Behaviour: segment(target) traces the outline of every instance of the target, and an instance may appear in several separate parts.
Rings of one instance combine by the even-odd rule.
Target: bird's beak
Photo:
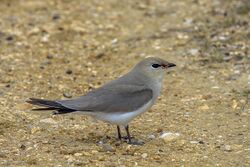
[[[162,67],[166,69],[172,67],[176,66],[176,65],[172,63],[167,63],[169,64],[163,64]]]
[[[173,67],[177,65],[174,65],[176,64],[171,63],[167,64],[168,69],[169,67]]]

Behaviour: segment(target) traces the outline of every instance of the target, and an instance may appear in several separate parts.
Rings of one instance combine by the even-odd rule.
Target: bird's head
[[[168,69],[172,67],[176,66],[176,65],[160,58],[154,57],[149,57],[141,61],[135,66],[134,70],[135,70],[148,77],[152,79],[162,80],[160,79],[162,79],[164,75],[167,70]]]

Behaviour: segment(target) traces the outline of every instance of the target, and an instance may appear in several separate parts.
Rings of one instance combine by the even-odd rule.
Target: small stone
[[[162,139],[166,142],[174,141],[175,140],[179,138],[180,136],[180,134],[178,133],[166,132],[160,135],[161,140]]]
[[[191,144],[198,144],[200,142],[196,141],[190,141]]]
[[[31,130],[31,134],[33,134],[41,131],[41,128],[37,127],[33,127]]]
[[[224,151],[231,152],[232,150],[231,146],[229,145],[225,145],[224,147]]]
[[[147,153],[144,153],[140,156],[145,159],[148,155]]]
[[[80,153],[75,153],[74,156],[82,156],[84,154]]]
[[[231,60],[233,57],[229,55],[230,56],[225,56],[224,55],[223,60],[227,62]]]
[[[27,34],[29,36],[35,35],[39,33],[40,31],[41,30],[37,27],[34,27],[34,28],[30,30]]]
[[[235,109],[237,108],[238,104],[236,100],[233,100],[232,104],[232,108]]]
[[[98,151],[96,150],[92,150],[91,153],[94,154],[98,153]]]
[[[73,163],[75,159],[74,158],[73,156],[70,156],[67,161],[69,163]]]
[[[155,135],[152,134],[148,136],[148,139],[155,139],[156,138]]]
[[[26,148],[26,146],[22,144],[21,144],[20,148],[23,150],[27,149]]]
[[[96,55],[97,60],[98,59],[99,59],[103,57],[104,55],[105,57],[105,53],[103,52],[99,53]]]
[[[99,156],[98,159],[100,161],[104,161],[105,159],[105,157],[103,156]]]
[[[116,147],[120,146],[122,143],[122,141],[117,141],[114,143]]]
[[[190,49],[189,52],[192,56],[195,56],[199,54],[199,49],[193,48],[194,49]]]
[[[200,144],[206,144],[204,143],[206,142],[202,141],[197,142]]]
[[[111,43],[112,44],[116,44],[118,42],[118,38],[117,40],[116,38],[112,40]]]
[[[92,155],[88,152],[83,152],[82,155],[86,156],[90,156]]]
[[[64,91],[63,96],[67,98],[71,98],[72,96],[70,93],[66,92],[65,92]]]
[[[126,150],[126,151],[130,151],[132,147],[132,145],[127,145]]]
[[[209,108],[210,107],[206,104],[204,104],[204,105],[199,107],[200,110],[208,110]]]
[[[187,18],[184,20],[184,24],[189,25],[191,25],[193,23],[193,19],[191,18]]]
[[[202,99],[207,100],[212,98],[212,95],[210,94],[206,95],[204,95],[203,94]]]
[[[12,41],[14,39],[13,36],[7,36],[6,39],[8,41]]]
[[[49,54],[47,55],[47,59],[53,59],[53,55]]]
[[[222,41],[224,41],[228,39],[227,37],[223,36],[219,36],[218,39]]]
[[[41,42],[45,43],[49,41],[49,39],[50,35],[48,34],[44,35],[41,39]]]
[[[54,14],[52,17],[53,20],[57,20],[60,19],[60,15],[58,14]]]
[[[158,128],[156,132],[159,133],[163,132],[163,129],[162,128]]]
[[[115,150],[111,145],[107,144],[103,144],[102,146],[102,150],[105,152],[115,152]]]
[[[72,70],[68,69],[67,71],[66,69],[66,74],[70,75],[74,72]]]
[[[162,158],[158,155],[157,155],[152,158],[155,160],[160,160]]]
[[[41,123],[56,124],[57,124],[57,122],[51,118],[48,118],[40,120]]]

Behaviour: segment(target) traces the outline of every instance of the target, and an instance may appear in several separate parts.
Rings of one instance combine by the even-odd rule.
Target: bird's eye
[[[157,64],[154,64],[150,65],[154,68],[157,68],[161,66],[162,65]]]

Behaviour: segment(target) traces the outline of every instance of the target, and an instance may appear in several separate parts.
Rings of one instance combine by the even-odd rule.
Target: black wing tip
[[[24,102],[31,103],[32,105],[32,103],[40,101],[43,101],[43,99],[33,98],[27,98],[29,99]]]
[[[30,98],[24,102],[35,105],[35,101],[34,103],[35,100],[32,98]]]
[[[55,101],[43,99],[31,98],[30,98],[25,102],[35,105],[49,107],[60,108],[64,107],[62,105]]]
[[[31,110],[36,111],[52,110],[56,110],[57,111],[53,112],[53,115],[65,114],[73,112],[77,111],[76,110],[68,108],[63,106],[59,103],[55,101],[42,99],[33,98],[29,98],[26,102],[31,104],[34,105],[40,106],[43,108],[36,108]]]

